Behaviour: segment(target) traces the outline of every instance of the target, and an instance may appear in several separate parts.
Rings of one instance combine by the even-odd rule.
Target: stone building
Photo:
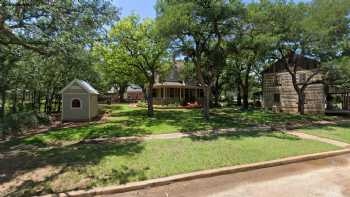
[[[294,88],[291,75],[285,68],[284,62],[280,60],[275,63],[266,69],[263,73],[263,104],[264,108],[279,112],[294,113],[298,113],[298,97],[297,93]],[[312,84],[307,87],[305,91],[305,101],[304,105],[306,114],[324,114],[325,112],[326,99],[327,95],[323,84]],[[313,59],[309,58],[299,55],[294,55],[294,61],[297,69],[296,73],[297,82],[301,84],[305,82],[309,77],[309,76],[314,74],[316,69],[320,66],[319,62]],[[320,73],[314,76],[311,80],[322,80],[323,75]]]

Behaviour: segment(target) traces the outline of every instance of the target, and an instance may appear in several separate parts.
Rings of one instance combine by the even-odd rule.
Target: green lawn
[[[244,132],[226,136],[202,138],[185,138],[170,140],[154,140],[143,142],[106,143],[92,144],[84,144],[78,143],[73,145],[38,148],[23,147],[17,156],[7,154],[6,162],[0,162],[0,173],[9,173],[10,179],[24,173],[47,167],[53,167],[61,170],[57,171],[49,170],[45,179],[38,181],[30,180],[13,188],[9,196],[28,196],[56,192],[61,192],[76,189],[83,189],[114,184],[120,184],[128,182],[167,176],[181,173],[227,166],[251,163],[311,153],[334,150],[339,149],[332,145],[297,138],[284,133]],[[10,147],[7,151],[14,151]]]
[[[111,116],[106,123],[100,124],[91,124],[87,126],[76,128],[71,128],[56,130],[26,139],[26,143],[40,143],[44,144],[53,143],[63,143],[67,141],[78,141],[85,139],[104,137],[134,136],[135,135],[140,136],[148,134],[155,134],[179,132],[184,132],[200,130],[218,128],[229,128],[234,127],[239,128],[258,125],[292,124],[296,122],[304,122],[316,120],[332,119],[332,117],[324,116],[317,116],[305,115],[305,116],[286,114],[282,113],[278,114],[259,110],[243,112],[235,108],[217,108],[211,110],[211,117],[209,121],[204,120],[202,115],[200,109],[156,109],[153,118],[148,118],[146,108],[133,108],[126,105],[108,105],[103,108],[111,112]]]
[[[339,124],[332,126],[328,126],[312,127],[306,128],[302,130],[304,132],[308,134],[314,135],[327,138],[345,142],[348,143],[350,143],[350,123],[341,123],[343,124]]]

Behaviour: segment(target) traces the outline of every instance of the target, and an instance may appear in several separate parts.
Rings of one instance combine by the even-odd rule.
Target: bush
[[[147,106],[146,102],[142,100],[141,100],[137,102],[137,106],[140,107],[146,108]]]
[[[46,125],[50,123],[50,116],[44,113],[32,112],[34,111],[30,111],[28,112],[22,112],[10,114],[5,117],[3,122],[0,126],[1,126],[0,131],[1,132],[3,136],[10,135],[17,135],[23,132],[23,130],[34,128],[36,128],[40,125]]]

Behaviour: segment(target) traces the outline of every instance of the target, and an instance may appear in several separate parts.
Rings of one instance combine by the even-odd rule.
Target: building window
[[[274,103],[276,104],[280,104],[281,99],[280,94],[274,94]]]
[[[80,99],[73,99],[71,105],[72,108],[81,108],[81,104]]]
[[[273,81],[273,85],[276,86],[281,86],[281,83],[279,77],[276,75],[275,74]]]
[[[299,83],[305,83],[306,81],[306,74],[304,73],[300,73],[299,76]]]

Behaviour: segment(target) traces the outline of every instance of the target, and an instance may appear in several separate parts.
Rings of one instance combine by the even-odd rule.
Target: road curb
[[[311,154],[280,159],[270,161],[254,163],[255,164],[248,164],[229,167],[218,168],[216,169],[199,171],[190,173],[171,176],[162,178],[154,179],[138,182],[129,183],[124,185],[102,187],[89,190],[81,190],[62,193],[56,194],[52,194],[41,196],[42,197],[88,197],[98,195],[104,195],[111,194],[120,193],[142,189],[170,184],[175,182],[186,181],[201,178],[206,178],[220,175],[229,174],[254,170],[271,167],[273,167],[305,161],[321,159],[340,155],[350,153],[350,148],[347,149]]]

